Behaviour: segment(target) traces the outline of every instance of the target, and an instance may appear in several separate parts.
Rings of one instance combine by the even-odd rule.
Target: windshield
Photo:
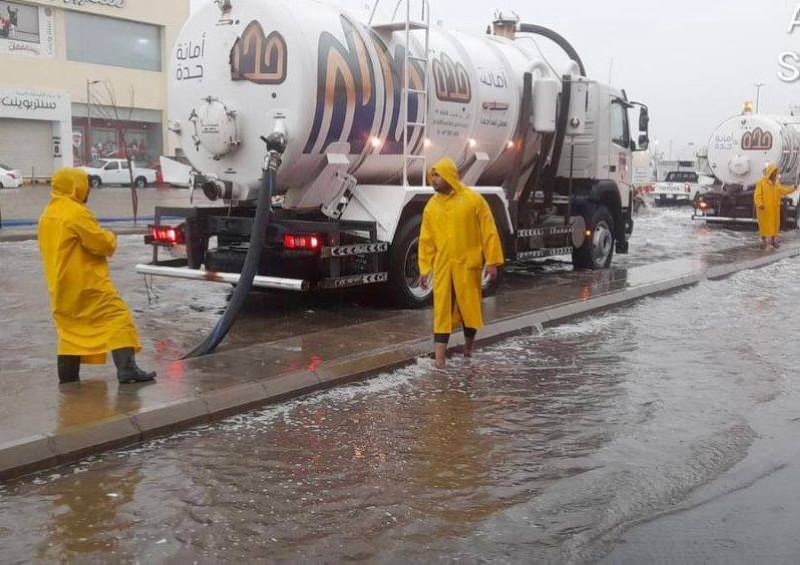
[[[99,159],[93,161],[87,166],[90,168],[102,169],[107,163],[107,161]]]
[[[9,166],[3,163],[0,163],[0,169],[9,170],[9,171],[13,169]]]

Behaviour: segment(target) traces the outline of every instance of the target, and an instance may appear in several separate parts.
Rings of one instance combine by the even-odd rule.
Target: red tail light
[[[175,245],[185,243],[185,234],[182,226],[150,226],[150,235],[154,244]]]
[[[18,176],[14,173],[13,172],[9,172],[8,175],[11,179],[16,180],[18,180]]]
[[[316,234],[285,234],[283,242],[285,250],[300,251],[319,251],[322,246],[322,237]]]

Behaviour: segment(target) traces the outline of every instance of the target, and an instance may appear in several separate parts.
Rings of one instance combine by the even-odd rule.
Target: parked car
[[[0,189],[5,188],[19,188],[22,183],[22,175],[20,171],[12,169],[12,168],[4,164],[0,163]]]
[[[656,206],[679,205],[690,205],[694,202],[698,195],[701,195],[708,191],[714,181],[713,178],[700,175],[696,172],[690,171],[672,171],[667,174],[665,181],[656,184],[652,194]]]
[[[127,161],[123,159],[97,159],[87,166],[81,167],[89,176],[90,184],[94,189],[104,185],[124,185],[129,186],[131,176],[128,167]],[[144,188],[151,184],[156,184],[156,170],[142,166],[134,161],[133,166],[133,173],[134,185],[138,188]]]

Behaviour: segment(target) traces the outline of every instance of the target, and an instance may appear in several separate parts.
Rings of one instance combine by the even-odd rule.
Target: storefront
[[[46,91],[31,89],[8,89],[0,88],[0,161],[23,172],[24,177],[48,178],[58,167],[72,165],[72,153],[69,147],[72,135],[72,119],[70,98],[66,92]]]
[[[175,153],[175,138],[166,128],[167,84],[166,63],[180,28],[189,14],[189,0],[0,0],[0,161],[23,171],[24,177],[47,178],[59,165],[83,165],[99,157],[124,157],[125,149],[137,161],[151,165],[158,164],[160,155]]]
[[[100,158],[125,158],[123,146],[127,147],[127,154],[137,162],[155,168],[163,151],[162,132],[161,122],[127,121],[118,121],[93,118],[91,122],[91,136],[88,135],[89,120],[85,117],[74,117],[72,124],[72,140],[73,158],[77,167]]]

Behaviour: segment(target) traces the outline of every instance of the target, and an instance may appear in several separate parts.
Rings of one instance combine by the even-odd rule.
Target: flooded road
[[[150,262],[152,253],[140,236],[121,236],[117,253],[111,261],[112,276],[121,294],[134,311],[144,345],[142,360],[147,365],[162,368],[192,349],[213,327],[226,306],[230,288],[224,285],[156,278],[147,281],[133,270],[134,264]],[[56,340],[49,311],[49,302],[42,274],[37,244],[32,242],[0,243],[0,259],[4,268],[4,276],[0,278],[0,354],[0,371],[23,386],[30,370],[50,370],[53,358],[46,352],[54,350]],[[382,303],[377,293],[357,289],[347,294],[312,295],[280,294],[254,294],[220,350],[230,350],[260,342],[278,340],[305,332],[327,330],[401,314],[398,310]],[[647,209],[638,217],[630,255],[616,255],[614,265],[624,268],[757,242],[754,233],[711,229],[691,221],[689,210]],[[575,279],[569,260],[553,261],[509,268],[503,284],[509,289],[529,288],[533,285],[548,286]],[[104,370],[87,367],[87,375],[100,374]]]
[[[586,320],[504,341],[480,352],[471,362],[456,360],[447,372],[435,372],[427,360],[361,384],[332,390],[131,449],[111,453],[0,486],[0,553],[5,561],[46,560],[172,562],[210,562],[255,560],[333,562],[351,559],[396,562],[443,560],[519,562],[546,561],[591,561],[607,557],[613,563],[618,540],[633,526],[649,523],[716,487],[718,498],[792,463],[800,398],[792,338],[798,319],[800,262],[786,261]],[[729,237],[753,238],[752,234],[713,234],[699,244],[676,230],[645,245],[656,256],[691,252],[691,244],[730,246]],[[711,539],[710,555],[727,562],[746,562],[756,555]],[[653,536],[680,536],[678,528],[639,533],[640,548],[648,548]],[[753,526],[762,538],[774,531],[764,518]],[[797,516],[773,515],[783,523],[796,523]],[[631,563],[649,554],[632,552]],[[651,218],[654,223],[666,217],[660,211]]]

